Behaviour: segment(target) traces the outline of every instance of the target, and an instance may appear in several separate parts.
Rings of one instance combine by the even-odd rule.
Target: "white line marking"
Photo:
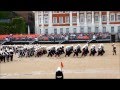
[[[111,74],[114,75],[112,74],[116,75],[120,73],[119,72],[118,70],[107,70],[101,69],[97,70],[96,68],[96,70],[92,69],[87,70],[89,69],[85,70],[63,70],[64,75],[65,73],[69,74],[73,73],[71,74]],[[31,76],[36,75],[47,74],[51,74],[55,75],[55,72],[51,71],[47,72],[43,71],[34,71],[30,73],[20,73],[22,74],[18,73],[14,73],[10,74],[12,73],[5,74],[7,73],[3,74],[0,74],[0,78],[15,78],[17,76]]]

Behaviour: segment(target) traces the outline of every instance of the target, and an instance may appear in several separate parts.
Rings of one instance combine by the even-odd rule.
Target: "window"
[[[41,23],[41,18],[39,18],[39,22]]]
[[[95,27],[95,33],[98,33],[99,32],[98,27]]]
[[[103,33],[107,32],[106,31],[106,27],[103,27]]]
[[[63,34],[63,28],[60,28],[60,34]]]
[[[99,18],[97,14],[95,17],[95,21],[99,21]]]
[[[72,22],[75,23],[77,22],[77,17],[75,16],[73,16]]]
[[[84,14],[80,14],[80,22],[84,22]]]
[[[116,16],[118,17],[117,20],[120,21],[120,15]]]
[[[102,17],[102,21],[107,21],[107,16],[105,15],[103,16]]]
[[[63,11],[59,11],[59,13],[63,13]]]
[[[87,14],[87,22],[90,22],[88,23],[92,22],[91,14]]]
[[[91,31],[91,27],[88,27],[88,33],[92,32]]]
[[[114,15],[110,15],[110,21],[115,21],[115,16]]]
[[[48,29],[45,29],[45,34],[48,34]]]
[[[54,34],[57,34],[57,29],[55,27],[54,32]]]
[[[73,11],[73,13],[77,13],[77,11]]]
[[[57,11],[53,11],[53,13],[57,13]]]
[[[68,16],[66,17],[65,18],[65,23],[69,23],[70,21],[69,20],[69,16]]]
[[[41,15],[41,11],[40,12],[39,10],[38,15]]]
[[[53,17],[53,23],[56,24],[57,22],[57,17]]]
[[[41,28],[40,30],[40,35],[41,33]]]
[[[69,13],[69,11],[65,11],[65,13]]]
[[[63,22],[63,17],[59,17],[59,23],[62,24]]]
[[[48,14],[48,11],[44,11],[44,14]]]
[[[80,32],[83,33],[84,33],[84,27],[81,27]]]
[[[118,33],[120,33],[120,26],[118,26]]]
[[[111,27],[111,33],[114,33],[114,27]]]
[[[69,28],[66,28],[66,32],[68,35],[69,31]]]
[[[76,33],[77,32],[75,27],[74,29],[73,27],[73,33]]]
[[[44,23],[47,24],[48,24],[48,17],[44,17]]]

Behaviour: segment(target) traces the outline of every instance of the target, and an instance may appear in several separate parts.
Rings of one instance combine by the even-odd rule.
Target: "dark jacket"
[[[56,71],[56,73],[55,78],[58,79],[63,79],[64,78],[63,73],[62,71]]]

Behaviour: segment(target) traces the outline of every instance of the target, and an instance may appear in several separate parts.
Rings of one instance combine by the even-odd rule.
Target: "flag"
[[[61,64],[61,68],[63,68],[64,67],[62,61]]]

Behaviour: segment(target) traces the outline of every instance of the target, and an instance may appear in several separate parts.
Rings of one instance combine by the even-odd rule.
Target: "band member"
[[[58,79],[63,79],[64,78],[63,73],[60,67],[57,68],[57,69],[55,78]]]
[[[113,50],[113,56],[115,54],[116,56],[116,47],[114,43],[112,44]]]

